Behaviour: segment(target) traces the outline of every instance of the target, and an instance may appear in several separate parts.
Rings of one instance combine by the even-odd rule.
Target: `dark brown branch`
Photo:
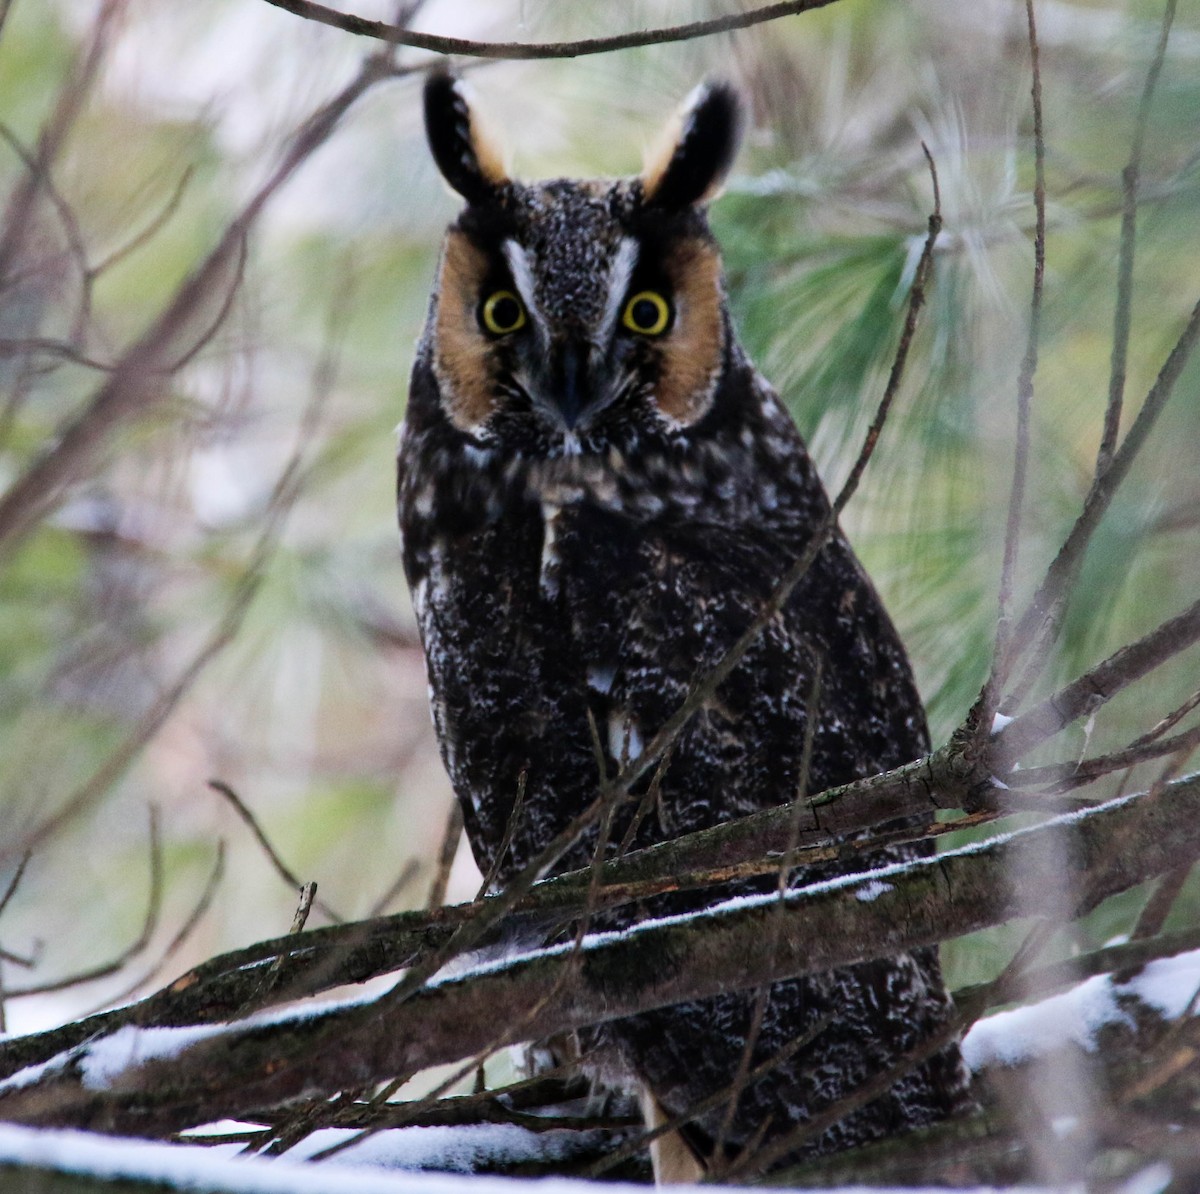
[[[15,1042],[0,1044],[0,1077],[123,1024],[168,1026],[230,1019],[256,987],[259,968],[286,956],[274,996],[300,997],[418,964],[436,969],[456,953],[503,938],[537,936],[569,923],[582,909],[591,879],[590,869],[545,880],[517,899],[511,891],[471,904],[311,930],[298,939],[284,936],[209,960],[141,1003]],[[595,899],[596,908],[611,908],[657,894],[775,873],[784,861],[799,868],[910,839],[911,834],[875,834],[868,840],[845,842],[844,835],[868,829],[874,822],[928,814],[931,808],[980,803],[989,783],[964,767],[958,756],[945,748],[929,758],[796,804],[774,809],[645,849],[605,864]],[[985,823],[997,814],[986,811],[928,828],[921,837]],[[815,826],[797,831],[797,814]]]
[[[389,999],[267,1024],[243,1023],[156,1060],[139,1046],[141,1060],[114,1077],[104,1090],[82,1085],[76,1064],[56,1068],[39,1082],[8,1089],[0,1101],[0,1115],[20,1122],[70,1124],[140,1134],[165,1134],[211,1117],[215,1103],[227,1115],[367,1083],[476,1055],[493,1044],[495,1022],[522,1022],[522,1032],[535,1038],[661,1006],[889,955],[1028,914],[1027,892],[1043,883],[1072,892],[1071,916],[1082,915],[1108,896],[1178,867],[1200,854],[1200,820],[1191,815],[1200,787],[1200,775],[978,846],[797,892],[785,902],[785,933],[770,943],[766,918],[779,914],[777,899],[741,904],[683,920],[654,923],[619,937],[598,939],[582,952],[581,964],[563,969],[573,950],[544,951],[416,992],[402,1004]],[[856,898],[865,883],[873,884],[870,903]]]
[[[485,42],[418,32],[397,24],[367,19],[341,12],[310,0],[265,0],[270,4],[294,15],[357,35],[383,40],[394,46],[405,46],[441,54],[500,59],[561,59],[612,52],[642,46],[690,40],[731,31],[825,7],[836,0],[786,0],[746,12],[664,28],[638,31],[614,36],[565,42],[533,44],[509,42]]]

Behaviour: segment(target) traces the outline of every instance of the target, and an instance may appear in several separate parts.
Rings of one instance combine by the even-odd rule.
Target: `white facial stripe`
[[[510,238],[503,243],[503,252],[519,294],[528,312],[541,322],[540,310],[536,301],[536,289],[532,273],[523,247]]]
[[[637,262],[638,246],[634,239],[627,237],[621,239],[615,254],[609,278],[609,289],[602,322],[598,330],[598,343],[606,345],[612,333],[628,288],[632,274]]]

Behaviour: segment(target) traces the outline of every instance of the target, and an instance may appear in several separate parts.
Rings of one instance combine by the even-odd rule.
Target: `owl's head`
[[[730,338],[718,255],[703,210],[724,179],[738,146],[741,108],[731,88],[707,82],[695,90],[673,120],[640,177],[617,181],[557,180],[527,184],[509,178],[499,146],[488,134],[462,80],[435,73],[425,87],[425,125],[432,154],[445,179],[468,203],[446,235],[425,342],[443,413],[456,428],[479,444],[493,443],[542,455],[589,453],[638,439],[677,435],[703,418],[712,404]]]

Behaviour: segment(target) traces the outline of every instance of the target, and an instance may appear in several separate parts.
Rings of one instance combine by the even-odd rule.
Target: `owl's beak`
[[[574,431],[597,403],[592,372],[589,366],[590,344],[573,340],[565,340],[551,346],[540,388],[544,404],[566,431]]]

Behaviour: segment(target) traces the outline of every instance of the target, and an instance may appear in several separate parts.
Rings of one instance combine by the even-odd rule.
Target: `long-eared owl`
[[[425,650],[436,731],[476,859],[501,882],[524,867],[598,792],[597,736],[610,776],[639,753],[705,670],[742,634],[829,508],[826,494],[790,415],[739,346],[726,303],[720,257],[704,212],[736,152],[742,113],[735,92],[720,83],[701,85],[668,127],[660,150],[633,180],[520,182],[510,178],[460,80],[436,73],[425,85],[425,129],[439,170],[467,204],[446,235],[425,331],[419,345],[399,451],[399,507],[404,559]],[[869,579],[837,530],[786,604],[676,739],[653,801],[632,800],[611,825],[609,843],[620,843],[640,810],[631,844],[641,847],[907,762],[928,749],[924,716],[902,645]],[[681,1130],[684,1165],[657,1158],[667,1177],[779,1134],[847,1095],[943,1024],[951,1010],[932,949],[776,984],[758,1007],[751,991],[644,1013],[594,1030],[589,1043],[619,1064],[659,1113],[674,1117],[733,1082],[748,1048],[754,1067],[806,1033],[813,1039],[742,1090],[734,1108],[709,1109]],[[965,1074],[952,1044],[805,1146],[805,1154],[834,1150],[947,1116],[964,1105]],[[596,847],[595,831],[561,857],[557,871],[587,865]],[[697,905],[677,896],[666,912]],[[881,857],[913,857],[913,846]],[[801,874],[809,882],[837,868]]]

